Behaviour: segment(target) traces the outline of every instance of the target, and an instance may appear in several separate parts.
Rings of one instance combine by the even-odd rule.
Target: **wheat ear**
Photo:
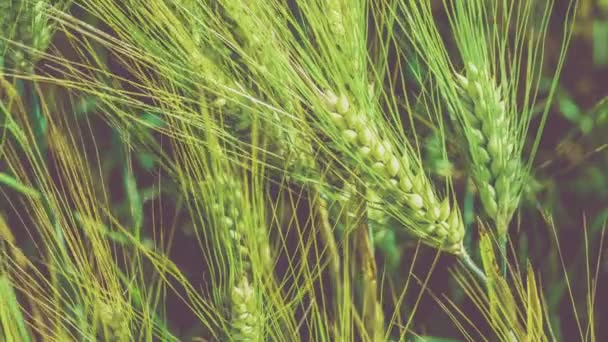
[[[223,226],[229,229],[229,233],[237,252],[237,264],[240,264],[240,270],[237,274],[237,283],[232,287],[230,296],[231,308],[231,327],[230,336],[233,341],[263,341],[263,325],[261,295],[253,284],[253,272],[261,273],[253,270],[254,265],[261,265],[263,269],[267,271],[271,270],[272,263],[268,241],[265,229],[255,229],[251,230],[244,226],[248,222],[255,222],[244,217],[244,210],[247,210],[243,202],[225,206],[228,210],[223,217]],[[238,199],[244,199],[240,192],[244,189],[236,187],[234,180],[225,179],[224,184],[229,185],[232,191],[227,193]],[[252,246],[256,246],[258,250],[252,250]],[[260,255],[252,255],[257,252]],[[260,260],[259,264],[255,259]]]
[[[266,232],[263,228],[251,228],[251,225],[261,224],[247,206],[243,182],[239,181],[238,174],[230,173],[233,177],[227,175],[215,177],[218,194],[217,200],[212,204],[213,217],[219,220],[218,225],[227,231],[229,245],[234,259],[233,266],[236,270],[234,274],[228,300],[230,304],[230,325],[229,338],[234,341],[263,341],[263,327],[261,293],[254,285],[253,276],[263,270],[255,269],[259,265],[267,271],[273,267]],[[214,161],[224,165],[223,170],[230,170],[230,165],[225,161],[215,157]],[[257,247],[254,251],[251,246]]]
[[[463,102],[463,122],[462,129],[468,142],[468,156],[470,160],[469,166],[472,178],[478,190],[482,204],[486,212],[496,223],[499,230],[505,230],[509,220],[518,205],[521,190],[524,167],[519,158],[519,150],[517,142],[517,134],[513,131],[513,127],[507,116],[505,101],[500,88],[492,78],[487,68],[479,68],[473,64],[469,63],[466,68],[466,76],[456,73],[456,79]]]
[[[50,43],[54,28],[48,17],[48,12],[51,7],[64,8],[68,6],[71,1],[67,0],[52,1],[46,0],[4,0],[0,6],[0,31],[4,37],[15,43],[17,48],[10,48],[4,39],[0,39],[0,54],[4,56],[2,63],[9,67],[24,71],[30,71],[46,49]],[[20,45],[26,48],[19,47]]]
[[[548,103],[538,107],[537,97],[541,79],[546,80],[542,66],[547,33],[554,1],[544,2],[538,6],[530,6],[528,2],[488,1],[445,1],[444,6],[448,14],[450,27],[458,49],[459,57],[464,63],[464,72],[458,75],[450,53],[446,47],[435,21],[430,3],[411,0],[402,2],[406,35],[428,67],[449,109],[459,135],[464,137],[464,147],[468,170],[478,189],[483,208],[495,225],[503,252],[506,245],[508,225],[519,203],[523,186],[539,143],[557,78],[553,77],[549,90]],[[543,107],[533,143],[525,160],[522,153],[529,131],[532,116],[538,111],[539,107]],[[555,73],[559,76],[566,47],[569,41],[570,31],[565,29]],[[568,12],[576,8],[574,4],[568,7]],[[442,120],[441,113],[437,119]]]
[[[461,252],[464,233],[464,228],[457,209],[451,210],[449,200],[438,201],[432,186],[422,171],[415,173],[411,154],[405,153],[399,157],[389,140],[380,138],[379,131],[368,117],[353,107],[345,94],[338,96],[330,90],[323,95],[325,104],[334,127],[340,131],[340,137],[355,151],[356,161],[363,161],[366,165],[358,165],[356,169],[368,175],[366,179],[375,191],[393,197],[402,207],[407,209],[410,219],[415,222],[413,231],[427,243],[448,252],[457,254]]]

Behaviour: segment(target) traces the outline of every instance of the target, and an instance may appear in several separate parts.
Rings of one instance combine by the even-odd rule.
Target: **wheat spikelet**
[[[519,159],[517,137],[509,120],[505,106],[505,101],[502,97],[501,90],[485,68],[479,68],[473,64],[468,64],[466,68],[466,76],[456,74],[456,78],[463,101],[464,117],[462,128],[468,142],[468,156],[470,160],[469,166],[473,181],[478,189],[483,206],[488,215],[496,221],[499,227],[506,225],[518,205],[522,185],[523,165]]]
[[[415,174],[410,154],[398,156],[389,140],[381,139],[378,130],[365,114],[357,111],[345,95],[338,96],[330,90],[324,94],[324,100],[334,127],[340,131],[340,137],[356,151],[357,160],[365,161],[369,166],[359,167],[360,171],[369,172],[369,182],[379,193],[395,197],[399,204],[408,210],[411,220],[417,223],[413,227],[415,233],[427,243],[452,253],[460,253],[462,246],[462,239],[464,235],[464,228],[457,209],[451,210],[448,198],[441,201],[436,197],[432,186],[422,172]]]
[[[267,233],[253,209],[247,203],[246,191],[244,183],[240,181],[238,173],[230,172],[223,174],[218,173],[213,177],[212,192],[215,201],[211,204],[211,212],[212,224],[219,228],[218,232],[223,238],[224,243],[216,248],[226,248],[231,270],[225,270],[230,273],[228,288],[224,293],[229,312],[229,323],[228,338],[232,341],[261,341],[263,337],[262,301],[263,289],[258,288],[254,279],[255,274],[264,274],[272,270],[272,262]],[[212,147],[210,151],[214,162],[222,165],[220,170],[230,170],[231,165],[227,162],[226,157],[221,153],[213,157],[214,152],[219,152]]]
[[[219,224],[229,230],[230,237],[233,241],[237,249],[237,253],[245,271],[250,272],[251,268],[250,259],[254,257],[262,261],[263,267],[267,269],[272,266],[272,262],[266,229],[257,225],[252,228],[245,226],[252,218],[253,213],[248,213],[248,205],[243,194],[244,185],[235,178],[219,177],[217,181],[222,193],[221,199],[214,203],[213,210],[220,218]],[[246,239],[255,239],[254,243],[248,244]],[[250,251],[250,245],[256,247],[257,251]],[[251,256],[251,252],[260,254],[255,256]]]
[[[228,134],[245,142],[251,133],[253,121],[263,126],[263,134],[269,143],[266,147],[269,156],[276,158],[271,164],[280,169],[305,169],[310,165],[309,150],[298,147],[294,128],[281,122],[281,118],[275,111],[266,107],[276,107],[289,113],[294,106],[293,97],[286,94],[283,87],[271,89],[273,104],[258,105],[261,99],[260,74],[277,76],[281,73],[275,69],[273,48],[268,42],[261,24],[256,21],[256,11],[263,8],[263,4],[257,2],[223,1],[213,5],[182,0],[175,10],[175,30],[188,32],[188,38],[180,42],[179,46],[184,47],[185,55],[184,61],[186,69],[191,70],[194,76],[202,79],[195,85],[196,91],[203,94],[213,111],[220,116]],[[235,65],[231,55],[235,51],[252,63],[245,68]],[[218,4],[222,7],[222,21],[218,21],[211,12],[218,10]],[[234,21],[234,25],[227,25],[228,19]]]
[[[260,19],[263,15],[264,1],[248,1],[246,2],[229,0],[222,3],[226,11],[237,24],[235,33],[243,51],[256,59],[258,71],[263,74],[267,73],[274,74],[278,71],[275,67],[277,65],[274,61],[274,59],[283,57],[281,51],[273,51],[273,45],[269,38],[277,33],[272,32],[272,27],[268,25],[263,25]],[[283,100],[287,100],[284,96],[280,96]]]
[[[342,6],[346,4],[339,0],[329,0],[326,5],[328,21],[330,26],[330,30],[335,36],[337,41],[345,41],[346,33],[345,22],[343,14],[343,8]]]
[[[111,303],[107,300],[99,298],[94,302],[98,313],[99,319],[106,329],[106,338],[113,340],[118,340],[120,341],[128,339],[129,333],[129,320],[126,318],[120,305],[116,303]]]

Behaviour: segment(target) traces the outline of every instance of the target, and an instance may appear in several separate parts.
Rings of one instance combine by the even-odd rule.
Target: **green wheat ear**
[[[8,67],[24,71],[30,71],[49,45],[54,29],[52,22],[49,17],[49,10],[53,7],[57,9],[63,9],[68,7],[72,0],[60,0],[56,1],[48,0],[4,0],[0,6],[0,31],[3,37],[0,40],[0,56],[3,56],[3,63]]]
[[[372,188],[390,197],[394,197],[398,204],[408,211],[409,217],[414,223],[415,234],[428,243],[451,253],[460,253],[462,248],[462,240],[464,236],[464,228],[457,209],[451,210],[449,199],[440,200],[436,197],[433,187],[421,170],[416,169],[418,162],[413,154],[405,153],[401,156],[389,140],[380,138],[380,134],[373,121],[351,104],[346,95],[338,96],[331,91],[326,91],[323,97],[330,118],[335,128],[340,131],[339,137],[346,143],[345,147],[353,147],[355,156],[353,159],[364,164],[356,166],[359,171],[367,173],[366,178]]]
[[[518,141],[517,128],[510,122],[501,90],[486,68],[480,69],[470,62],[466,68],[466,76],[456,73],[456,79],[463,102],[461,114],[464,118],[462,127],[468,143],[469,167],[472,178],[478,190],[482,204],[487,214],[496,221],[498,227],[505,227],[518,205],[524,176],[526,171],[519,154],[520,145]]]
[[[442,200],[437,198],[434,187],[426,177],[415,149],[402,135],[399,140],[394,133],[397,129],[382,117],[376,99],[369,98],[368,72],[374,74],[372,65],[367,65],[366,29],[368,22],[366,1],[350,2],[335,0],[324,3],[300,3],[299,12],[305,17],[301,20],[293,17],[291,13],[279,10],[272,16],[264,11],[254,14],[261,16],[251,21],[272,23],[277,47],[290,50],[284,58],[280,52],[273,62],[276,70],[283,70],[288,81],[281,84],[294,88],[290,92],[299,95],[307,112],[296,119],[296,125],[303,125],[311,140],[320,145],[323,155],[342,167],[340,178],[360,181],[382,195],[383,203],[377,205],[397,218],[414,234],[427,244],[455,254],[461,253],[464,228],[457,209],[451,207],[448,199]],[[257,67],[255,61],[244,59],[253,69]],[[293,121],[289,115],[282,115],[285,122]],[[291,29],[286,23],[292,24],[295,29]],[[386,96],[390,98],[392,94],[388,92]],[[395,140],[403,144],[395,145]]]
[[[411,0],[403,3],[403,19],[399,19],[404,28],[407,37],[429,69],[455,123],[455,130],[463,140],[463,150],[467,164],[467,168],[479,192],[484,211],[495,224],[501,239],[505,236],[508,224],[519,204],[519,198],[537,147],[571,34],[570,21],[566,20],[562,44],[547,101],[542,108],[540,127],[534,133],[529,155],[525,158],[523,153],[533,112],[537,110],[536,105],[542,74],[544,47],[554,0],[547,1],[538,7],[526,2],[495,1],[444,1],[452,34],[458,49],[458,56],[451,56],[445,46],[429,4]],[[464,71],[459,72],[452,60],[463,60]]]

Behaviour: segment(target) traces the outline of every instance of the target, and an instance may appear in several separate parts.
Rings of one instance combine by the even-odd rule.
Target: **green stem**
[[[507,237],[506,233],[505,233],[500,232],[498,237],[499,241],[498,240],[500,251],[499,249],[500,257],[500,266],[503,277],[506,277],[507,271]]]
[[[378,321],[381,317],[378,312],[379,306],[377,295],[378,290],[377,275],[377,268],[371,240],[370,239],[369,228],[367,218],[367,205],[364,199],[357,196],[358,200],[354,201],[353,205],[355,214],[354,217],[360,218],[355,224],[353,235],[353,246],[357,254],[355,258],[356,268],[356,273],[362,275],[361,292],[361,306],[360,310],[363,321],[366,336],[372,340],[376,340],[376,336],[384,336],[383,328],[385,323]],[[358,203],[362,200],[362,204]]]
[[[479,280],[485,285],[487,286],[488,282],[487,276],[486,275],[482,269],[474,262],[466,250],[461,254],[459,256],[459,260],[463,266],[464,266]]]
[[[506,278],[507,272],[507,252],[508,234],[509,220],[501,216],[497,216],[495,223],[496,223],[497,241],[499,250],[499,259],[500,257],[499,265],[502,276]]]

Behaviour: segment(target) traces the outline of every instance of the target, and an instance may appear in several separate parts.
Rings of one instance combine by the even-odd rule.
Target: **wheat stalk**
[[[315,149],[303,130],[297,128],[297,123],[305,120],[300,101],[292,95],[293,83],[289,78],[282,78],[280,82],[275,79],[284,74],[281,69],[288,65],[289,54],[284,47],[269,39],[278,35],[273,26],[265,23],[264,19],[273,13],[272,7],[264,7],[264,1],[241,2],[228,0],[222,3],[228,15],[235,21],[236,27],[232,30],[237,38],[233,45],[239,50],[251,71],[261,96],[268,94],[277,110],[265,110],[257,115],[262,116],[265,126],[270,126],[265,135],[268,140],[273,142],[270,152],[280,156],[280,160],[272,163],[284,170],[288,180],[299,184],[307,189],[320,235],[320,239],[325,244],[328,263],[327,268],[335,297],[340,298],[342,291],[341,267],[337,244],[327,211],[327,203],[323,197],[323,189],[319,183],[323,177],[323,173],[313,155]],[[340,315],[339,300],[335,300],[332,308],[336,317]]]

